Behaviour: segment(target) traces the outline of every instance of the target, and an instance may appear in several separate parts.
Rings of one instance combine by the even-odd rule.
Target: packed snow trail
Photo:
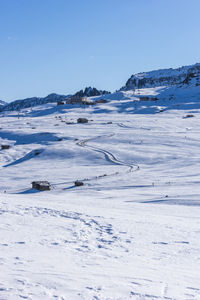
[[[99,136],[97,136],[93,138],[85,139],[79,141],[75,144],[81,147],[88,148],[98,153],[100,153],[104,155],[106,160],[116,165],[119,165],[128,167],[128,172],[130,172],[134,171],[134,167],[135,167],[135,171],[138,170],[139,170],[139,166],[135,164],[133,164],[131,165],[119,160],[110,152],[104,149],[99,148],[86,144],[90,141],[105,137],[111,137],[115,134],[113,133],[109,135]],[[115,176],[120,174],[118,171],[113,173],[107,174],[105,173],[101,175],[95,176],[89,178],[79,179],[82,182],[87,182],[100,179],[107,177]],[[55,189],[57,186],[67,184],[71,184],[71,186],[69,187],[63,188],[63,190],[67,190],[71,189],[75,187],[74,181],[63,182],[59,183],[51,183],[51,186]]]
[[[76,143],[78,146],[91,149],[96,152],[104,154],[106,160],[116,165],[126,166],[129,168],[128,171],[128,172],[132,172],[134,168],[135,167],[136,167],[135,171],[138,170],[139,170],[139,166],[134,164],[135,165],[131,165],[119,160],[110,152],[104,149],[99,148],[86,144],[90,141],[105,137],[111,137],[115,134],[109,134],[111,135],[99,136],[95,136],[97,137],[81,140]],[[106,177],[115,176],[120,174],[119,172],[115,172],[110,174],[106,174],[95,176],[90,178],[80,179],[80,181],[84,182],[88,182],[94,180],[100,179]],[[52,184],[53,187],[64,184],[67,184],[74,183],[74,181],[70,181],[72,182],[68,182],[62,183]],[[74,188],[76,186],[74,185],[67,188],[66,189]]]
[[[111,135],[102,136],[98,136],[93,138],[87,139],[82,140],[76,143],[78,145],[82,147],[85,147],[94,150],[96,152],[104,154],[106,160],[117,165],[127,166],[129,168],[129,172],[132,172],[134,167],[134,166],[138,168],[136,169],[139,169],[139,166],[135,164],[133,164],[131,165],[119,160],[110,152],[104,149],[99,148],[86,144],[90,141],[97,140],[95,139],[106,137],[110,137],[114,135],[115,134],[109,134]]]
[[[88,142],[101,138],[114,136],[114,133],[111,134],[102,136],[98,136],[91,138],[78,141],[76,144],[77,145],[81,147],[88,148],[98,153],[100,153],[104,155],[106,160],[116,165],[119,165],[128,167],[128,172],[130,172],[134,171],[134,167],[135,167],[135,171],[139,170],[139,166],[135,164],[129,164],[125,162],[119,160],[110,152],[104,149],[98,148],[87,144]],[[18,164],[27,160],[33,158],[38,154],[42,153],[45,149],[37,149],[28,153],[28,154],[21,158],[9,164],[2,166],[6,167]],[[115,176],[120,174],[118,171],[110,174],[104,174],[96,176],[89,178],[79,179],[83,182],[88,182],[94,180],[101,179],[105,177]],[[70,181],[59,183],[51,183],[51,185],[55,190],[56,186],[67,184],[71,186],[63,189],[70,189],[75,187],[74,183],[75,179]],[[30,193],[32,189],[24,190],[25,189],[21,189],[17,191],[19,193]],[[11,193],[15,193],[17,192],[15,191],[11,191]]]

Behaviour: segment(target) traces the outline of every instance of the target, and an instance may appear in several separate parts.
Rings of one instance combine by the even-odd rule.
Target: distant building
[[[51,186],[49,182],[47,181],[33,181],[32,184],[32,188],[40,191],[50,190],[51,188]]]
[[[149,97],[145,96],[140,96],[140,100],[143,101],[149,101],[151,99]]]

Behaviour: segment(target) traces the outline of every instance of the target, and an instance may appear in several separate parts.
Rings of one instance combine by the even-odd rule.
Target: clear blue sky
[[[159,68],[174,67],[196,63],[200,61],[200,40],[199,36],[200,24],[200,0],[0,0],[0,99],[7,101],[34,96],[44,96],[53,92],[64,94],[73,93],[87,86],[94,86],[100,89],[105,89],[113,91],[123,86],[131,74]]]

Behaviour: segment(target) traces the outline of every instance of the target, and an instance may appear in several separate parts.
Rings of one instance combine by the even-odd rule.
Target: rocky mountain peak
[[[200,63],[198,63],[194,65],[186,66],[174,69],[171,68],[158,70],[147,72],[140,73],[132,75],[127,81],[125,86],[120,89],[122,90],[126,90],[144,88],[156,87],[163,86],[184,85],[184,84],[199,85],[200,83]]]
[[[93,87],[94,88],[90,87],[87,87],[83,90],[81,90],[74,94],[76,95],[73,96],[80,97],[89,97],[98,96],[106,94],[110,94],[110,92],[103,90],[99,90]]]

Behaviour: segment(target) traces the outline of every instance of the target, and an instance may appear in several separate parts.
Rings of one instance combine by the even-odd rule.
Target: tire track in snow
[[[87,144],[89,142],[97,139],[107,137],[111,137],[115,135],[113,134],[109,134],[111,135],[99,136],[93,138],[87,139],[85,139],[80,141],[76,143],[79,146],[91,149],[96,152],[101,153],[104,155],[106,160],[116,165],[126,166],[129,168],[128,172],[132,172],[134,170],[134,166],[136,168],[135,170],[139,169],[139,166],[135,164],[129,164],[123,161],[117,159],[114,155],[114,154],[108,151],[107,150],[92,146]]]
[[[104,149],[103,149],[89,145],[88,146],[88,142],[98,139],[106,137],[111,137],[115,135],[114,133],[110,134],[111,135],[97,136],[92,138],[80,140],[75,144],[81,147],[90,149],[98,153],[99,153],[103,154],[106,160],[116,165],[119,165],[128,167],[128,173],[134,171],[139,170],[139,165],[135,164],[129,164],[123,161],[117,159],[114,154]],[[115,176],[120,174],[123,172],[116,172],[109,174],[105,174],[105,173],[101,175],[91,177],[91,178],[80,179],[80,181],[85,182],[89,182],[89,181],[101,179],[107,177]],[[72,184],[72,186],[63,189],[71,189],[75,187],[74,181],[67,181],[69,182],[55,183],[51,183],[52,188],[55,189],[57,186],[67,184]],[[24,193],[24,190],[19,190],[23,193]],[[25,192],[25,193],[30,192],[30,190],[26,191]]]
[[[92,138],[80,140],[81,141],[76,142],[76,146],[77,145],[81,147],[90,149],[98,153],[99,153],[103,154],[106,160],[116,165],[119,165],[128,167],[128,173],[131,172],[138,170],[139,170],[139,165],[133,164],[129,164],[125,162],[118,160],[114,155],[114,154],[104,149],[103,149],[89,145],[88,146],[88,142],[98,139],[106,137],[110,137],[114,136],[114,133],[113,133],[109,135],[99,136],[97,136]],[[98,180],[107,177],[116,176],[122,173],[123,172],[116,172],[109,174],[105,174],[105,173],[101,175],[91,177],[91,178],[80,179],[81,182],[89,182],[94,180]],[[69,182],[64,182],[55,184],[51,184],[54,188],[59,185],[74,183],[74,181],[72,182],[73,181]],[[71,189],[75,187],[75,185],[74,185],[67,188],[65,189]]]

